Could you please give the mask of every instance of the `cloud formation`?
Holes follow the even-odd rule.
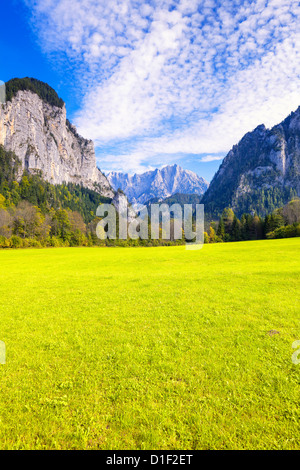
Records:
[[[200,161],[203,162],[209,162],[222,160],[224,158],[224,154],[223,156],[213,155],[209,155],[202,157]]]
[[[268,126],[274,125],[300,104],[300,36],[299,29],[300,9],[299,2],[294,0],[160,0],[139,1],[133,0],[24,0],[31,8],[34,24],[44,51],[72,67],[83,92],[82,105],[75,117],[75,122],[83,136],[94,139],[102,155],[101,162],[111,161],[111,169],[136,170],[144,166],[164,164],[185,154],[223,154],[247,132],[263,122]]]

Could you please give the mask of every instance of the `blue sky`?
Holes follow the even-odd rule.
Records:
[[[83,136],[94,140],[99,167],[105,171],[113,170],[131,172],[140,172],[168,164],[177,163],[210,180],[228,151],[246,133],[262,123],[269,127],[279,122],[300,105],[300,34],[299,29],[300,9],[299,2],[294,0],[154,0],[144,1],[122,0],[2,0],[2,23],[0,33],[1,66],[0,79],[5,81],[13,77],[33,76],[50,84],[66,102],[69,119],[75,123]]]

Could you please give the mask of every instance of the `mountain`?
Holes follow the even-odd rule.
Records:
[[[40,173],[45,180],[53,184],[71,183],[78,184],[95,191],[103,196],[114,197],[114,192],[103,173],[97,168],[93,142],[78,135],[76,128],[66,119],[66,110],[65,103],[49,85],[32,78],[24,79],[13,79],[6,83],[6,104],[0,105],[0,143],[6,150],[14,152],[20,160],[22,167],[19,176],[21,177],[23,170],[28,170],[31,174]]]
[[[120,189],[124,191],[131,203],[139,203],[143,204],[153,198],[164,199],[176,193],[191,194],[196,194],[201,195],[206,191],[208,184],[205,180],[189,170],[184,170],[176,164],[140,174],[131,175],[117,172],[111,172],[107,174],[107,178],[112,187],[116,190]]]
[[[252,132],[247,133],[238,144],[233,147],[223,161],[202,200],[205,205],[205,213],[215,216],[219,216],[225,207],[231,207],[239,217],[243,213],[256,213],[262,216],[285,204],[295,196],[300,196],[300,107],[282,122],[271,129],[267,129],[263,124],[259,126]]]

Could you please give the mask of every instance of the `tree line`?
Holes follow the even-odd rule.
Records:
[[[204,235],[205,243],[212,243],[236,241],[283,238],[296,237],[300,236],[300,198],[295,198],[284,206],[263,217],[253,214],[243,214],[239,220],[231,208],[224,209],[219,221],[210,223],[209,228]]]

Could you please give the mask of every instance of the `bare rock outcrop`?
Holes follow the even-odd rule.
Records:
[[[97,168],[93,141],[85,139],[78,135],[75,127],[67,121],[65,104],[61,107],[52,106],[33,92],[28,90],[19,90],[11,100],[0,106],[0,142],[6,150],[14,151],[21,161],[23,170],[27,170],[32,173],[41,171],[43,178],[53,184],[70,183],[80,184],[107,197],[113,197],[114,193],[109,182],[102,172]]]

